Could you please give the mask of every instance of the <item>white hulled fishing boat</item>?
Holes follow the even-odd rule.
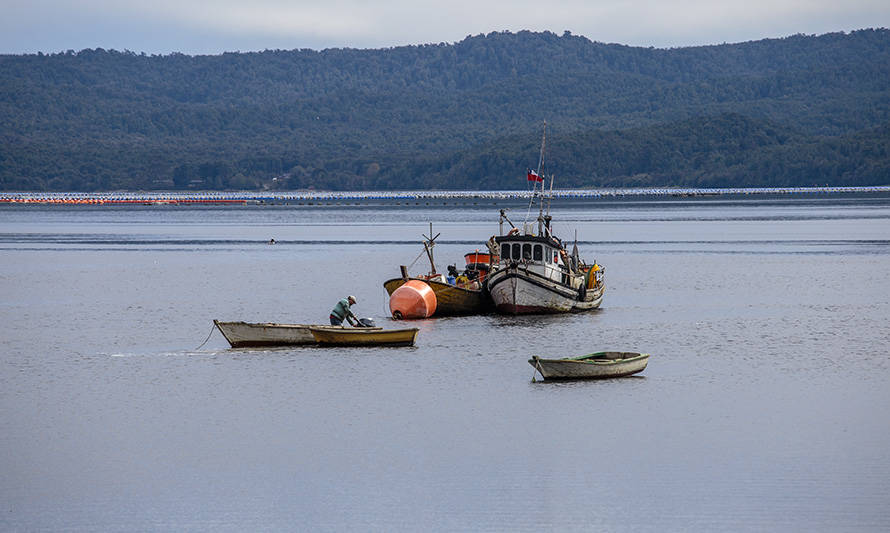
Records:
[[[528,170],[528,180],[535,183],[529,211],[537,198],[539,205],[539,213],[535,223],[524,223],[522,230],[514,226],[502,209],[500,215],[500,235],[493,237],[492,254],[500,256],[486,279],[487,288],[498,312],[513,314],[579,312],[600,307],[604,291],[604,268],[596,263],[586,264],[579,256],[576,242],[570,255],[562,242],[552,234],[549,202],[552,198],[553,177],[551,177],[547,214],[544,214],[544,179],[541,174],[546,136],[546,123],[545,134],[542,140],[541,154],[537,171]],[[504,221],[512,228],[504,235]],[[538,182],[541,186],[538,194]]]

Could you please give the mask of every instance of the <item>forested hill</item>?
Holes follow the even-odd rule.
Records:
[[[604,44],[567,33],[504,32],[468,37],[461,42],[371,50],[340,49],[228,53],[216,56],[150,55],[96,49],[48,55],[0,56],[0,190],[209,189],[230,188],[403,189],[414,188],[523,189],[526,168],[536,166],[543,121],[548,121],[547,171],[557,174],[557,186],[754,186],[890,184],[890,31],[881,29],[701,47],[660,49]]]

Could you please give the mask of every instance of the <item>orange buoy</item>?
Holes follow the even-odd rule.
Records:
[[[389,306],[393,318],[399,319],[426,318],[431,316],[435,312],[437,305],[436,295],[427,283],[419,280],[409,280],[393,292],[390,297]]]

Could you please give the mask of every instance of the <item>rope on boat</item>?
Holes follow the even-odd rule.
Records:
[[[384,286],[384,293],[387,293],[382,302],[382,307],[384,316],[390,316],[389,304],[389,295]],[[425,254],[426,254],[426,250],[424,250],[406,267],[406,271],[407,270],[411,269],[420,258]]]
[[[213,333],[216,327],[215,323],[211,328],[210,332],[207,337],[195,350],[196,351],[203,347],[209,340]]]
[[[388,295],[384,297],[382,303],[382,308],[384,317],[385,316],[390,316],[389,306],[388,305],[389,299],[389,295],[387,292],[385,286],[383,290],[383,292]]]
[[[424,250],[407,266],[407,270],[408,269],[412,268],[417,261],[426,253],[426,250]]]

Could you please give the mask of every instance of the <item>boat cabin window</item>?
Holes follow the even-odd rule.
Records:
[[[531,261],[552,263],[558,261],[558,253],[547,247],[540,244],[522,243],[501,243],[501,260],[506,261],[531,260]],[[553,254],[552,260],[551,253]]]

